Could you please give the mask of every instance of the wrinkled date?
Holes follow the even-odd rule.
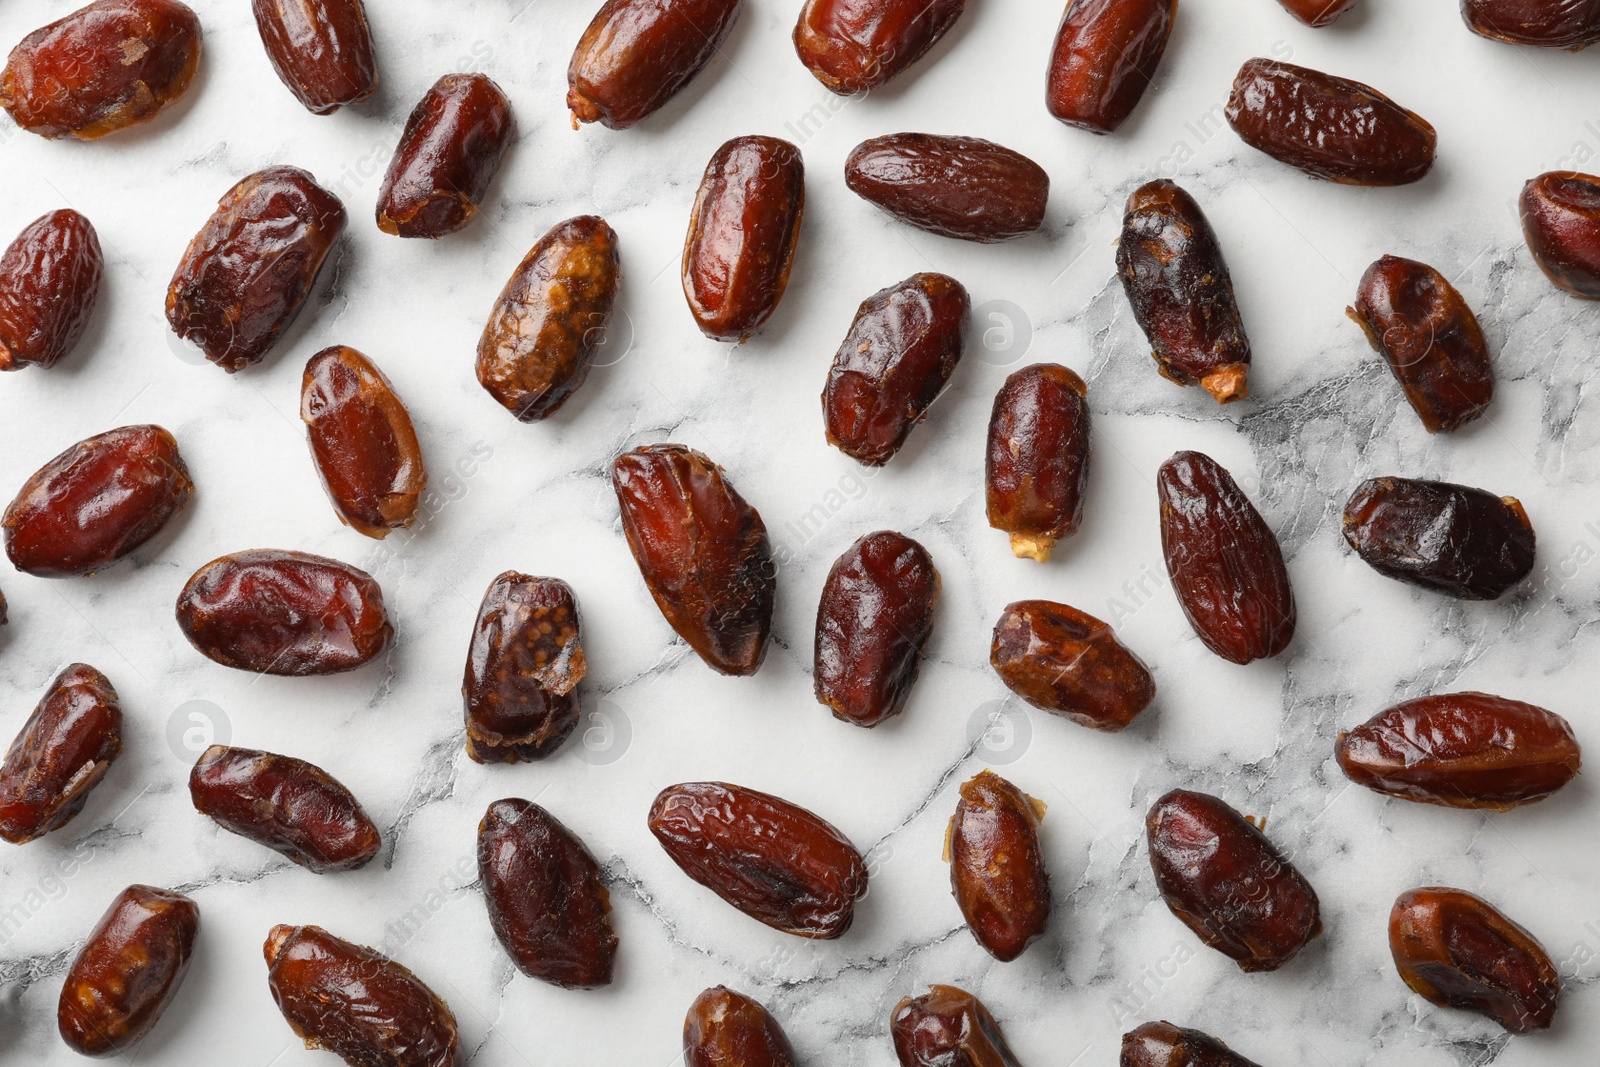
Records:
[[[1038,839],[1038,825],[1044,814],[1045,805],[1026,795],[1009,781],[986,770],[960,786],[958,805],[949,825],[947,848],[953,894],[977,942],[1002,963],[1015,959],[1045,932],[1051,913],[1050,880]]]
[[[15,844],[23,844],[66,824],[82,810],[91,792],[122,750],[122,716],[116,692],[105,675],[87,665],[75,662],[58,673],[7,751],[0,772],[0,837]]]
[[[1362,277],[1355,305],[1346,311],[1363,329],[1373,347],[1384,359],[1429,433],[1453,431],[1481,416],[1493,397],[1494,377],[1486,342],[1478,321],[1459,293],[1438,270],[1417,261],[1386,255],[1371,265]]]
[[[1541,944],[1526,930],[1479,897],[1461,890],[1428,886],[1403,893],[1396,899],[1389,921],[1390,947],[1397,970],[1409,988],[1436,1005],[1476,1012],[1494,1020],[1512,1034],[1526,1034],[1550,1028],[1562,986],[1559,974]]]
[[[1020,238],[1039,229],[1044,220],[1050,183],[1046,171],[1025,155],[980,138],[901,133],[865,140],[852,151],[845,164],[845,182],[853,192],[901,221],[936,234],[983,243],[993,243]]]
[[[846,337],[834,357],[822,398],[827,441],[866,466],[883,466],[896,454],[950,379],[962,354],[970,318],[970,297],[957,280],[937,273],[919,273],[896,285],[880,290],[861,304]]]
[[[1049,114],[1066,124],[1101,134],[1113,132],[1130,116],[1151,83],[1163,56],[1177,10],[1177,0],[1070,0],[1055,38],[1048,69],[1046,99]]]
[[[1455,807],[1504,810],[1548,797],[1580,772],[1580,747],[1566,719],[1531,704],[1477,692],[1425,696],[1387,709],[1337,739],[1336,754],[1341,769],[1352,781],[1381,793],[1410,800]]]
[[[1048,562],[1056,543],[1076,532],[1081,522],[1091,451],[1091,417],[1086,397],[1087,387],[1078,374],[1059,364],[1036,364],[1011,373],[994,400],[988,432],[985,473],[987,518],[990,526],[1009,533],[1014,556]]]
[[[18,370],[31,363],[47,369],[75,348],[89,323],[99,295],[103,272],[103,255],[95,229],[86,217],[73,210],[56,210],[37,219],[24,229],[0,256],[0,371]]]
[[[626,129],[660,108],[702,70],[717,51],[741,9],[741,0],[606,0],[583,34],[569,62],[567,104],[575,123],[598,121],[612,129]]]
[[[834,939],[846,932],[852,923],[855,901],[867,892],[868,873],[861,855],[843,834],[811,812],[779,798],[744,787],[716,782],[671,785],[656,797],[649,814],[649,828],[671,859],[690,877],[745,914],[776,929],[807,938]]]
[[[1461,0],[1460,6],[1462,17],[1470,29],[1481,36],[1516,44],[1575,50],[1581,49],[1600,40],[1600,3],[1595,0]]]
[[[1278,0],[1284,9],[1301,22],[1314,27],[1322,27],[1332,23],[1355,4],[1358,0]]]
[[[1520,199],[1520,214],[1525,240],[1535,260],[1551,282],[1564,291],[1586,299],[1600,299],[1600,177],[1576,172],[1546,172],[1525,183]]]
[[[1149,812],[1146,823],[1151,863],[1159,889],[1170,911],[1210,947],[1237,961],[1243,972],[1274,971],[1286,963],[1322,931],[1317,895],[1309,884],[1262,832],[1218,797],[1175,789],[1158,800]]]
[[[364,101],[376,91],[379,79],[372,41],[362,0],[251,0],[256,24],[269,60],[285,86],[312,114],[329,115],[344,105]]]
[[[1237,75],[1225,113],[1228,122],[1245,143],[1312,176],[1343,184],[1382,186],[1407,184],[1421,179],[1433,165],[1437,133],[1428,122],[1367,85],[1296,65],[1257,58],[1245,61]]]
[[[1197,635],[1215,654],[1240,665],[1279,654],[1290,644],[1296,627],[1295,601],[1278,539],[1228,472],[1207,455],[1193,451],[1177,453],[1161,467],[1158,476],[1162,543],[1167,570],[1182,609]]]
[[[180,893],[135,883],[118,895],[87,939],[70,968],[58,1001],[58,1030],[67,1045],[83,1056],[132,1055],[135,1045],[151,1031],[174,998],[187,972],[200,921],[198,904]]]
[[[278,166],[247,176],[225,193],[214,213],[188,246],[167,290],[166,320],[179,337],[197,344],[210,360],[232,373],[260,361],[297,317],[331,250],[346,226],[346,213],[339,199],[299,168]]]
[[[544,759],[553,753],[573,731],[579,719],[578,685],[588,671],[580,637],[580,620],[572,589],[563,581],[507,571],[497,576],[485,593],[474,628],[462,686],[468,755],[478,763],[510,763]]]
[[[720,985],[706,990],[695,999],[686,1016],[683,1035],[683,1051],[686,1067],[792,1067],[795,1057],[785,1034],[767,1011],[752,999]]]
[[[1009,604],[994,628],[990,662],[1005,685],[1031,705],[1095,729],[1111,732],[1123,730],[1155,697],[1155,683],[1146,665],[1119,641],[1107,623],[1067,605],[1041,600],[1028,600]]]
[[[610,984],[618,941],[610,919],[610,898],[599,867],[581,840],[544,808],[522,799],[503,799],[490,804],[478,828],[478,868],[491,925],[505,950],[523,973],[567,988],[590,988]]]
[[[88,141],[148,121],[184,95],[194,79],[202,49],[202,29],[194,10],[176,0],[98,0],[28,35],[12,51],[0,79],[0,104],[22,128],[51,139],[69,135]]]
[[[722,469],[702,454],[679,444],[639,447],[616,458],[611,471],[626,539],[652,597],[668,622],[708,666],[725,675],[755,674],[765,656],[774,607],[777,573],[767,532],[759,515],[728,482]]]
[[[798,57],[825,87],[837,94],[851,96],[877,88],[911,67],[949,30],[964,12],[967,0],[806,0],[792,37]]]
[[[92,574],[126,557],[155,534],[188,502],[193,486],[172,434],[155,424],[120,427],[81,441],[52,459],[28,479],[1,517],[7,556],[19,570],[45,578]]]
[[[446,1003],[405,967],[372,949],[339,939],[319,927],[279,925],[272,929],[264,945],[270,993],[291,1028],[310,1048],[331,1051],[350,1064],[419,1067],[457,1067],[461,1064],[456,1021]]]
[[[983,1003],[971,994],[954,986],[932,984],[928,993],[916,998],[904,997],[891,1015],[891,1035],[901,1067],[1020,1067],[998,1025]]]
[[[185,636],[197,650],[221,665],[259,673],[294,676],[331,674],[356,669],[380,655],[393,636],[379,585],[365,572],[339,561],[300,552],[264,549],[247,551],[213,560],[195,572],[178,596],[176,618]]]
[[[1147,1022],[1122,1036],[1119,1067],[1260,1067],[1253,1062],[1234,1052],[1220,1041],[1201,1031],[1179,1027],[1169,1022]]]
[[[380,833],[349,790],[317,766],[295,758],[251,749],[214,745],[203,753],[190,773],[189,786],[193,806],[227,830],[279,852],[316,874],[362,868],[376,855],[381,844]]]
[[[380,189],[376,211],[376,224],[382,232],[409,238],[438,238],[464,228],[475,216],[516,130],[510,103],[496,82],[482,74],[448,74],[439,79],[411,112]]]
[[[836,718],[865,727],[873,727],[901,712],[917,677],[922,652],[932,627],[933,611],[940,592],[940,577],[926,548],[914,540],[889,530],[862,536],[832,565],[819,604],[815,633],[814,690],[818,701],[832,709]]]
[[[1370,479],[1359,486],[1345,507],[1342,524],[1345,539],[1366,563],[1385,576],[1462,599],[1494,600],[1530,574],[1535,560],[1535,534],[1524,508],[1514,497],[1498,497],[1483,490],[1449,483],[1390,477]]]

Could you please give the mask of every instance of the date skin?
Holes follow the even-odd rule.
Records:
[[[1251,351],[1237,306],[1230,275],[1214,230],[1192,196],[1175,184],[1162,178],[1136,189],[1127,202],[1117,254],[1117,271],[1135,318],[1152,346],[1152,354],[1163,377],[1183,386],[1199,384],[1220,404],[1246,398]]]
[[[121,730],[123,718],[115,690],[105,676],[87,664],[73,663],[57,674],[8,750],[0,767],[0,837],[15,844],[24,844],[68,823],[82,810],[90,794],[122,750]]]
[[[1600,3],[1595,0],[1461,0],[1460,9],[1464,21],[1472,31],[1484,37],[1515,44],[1574,50],[1579,50],[1600,40]]]
[[[439,79],[411,112],[380,189],[375,220],[380,231],[401,237],[436,239],[464,228],[474,217],[516,132],[510,101],[495,82],[484,74],[448,74]]]
[[[1433,164],[1437,140],[1434,128],[1418,115],[1400,106],[1368,85],[1295,65],[1254,57],[1240,67],[1225,113],[1228,122],[1246,144],[1310,175],[1341,184],[1381,186],[1405,185],[1423,178]]]
[[[1536,262],[1554,285],[1570,294],[1586,299],[1600,299],[1600,177],[1571,171],[1544,173],[1525,183],[1520,199],[1520,214],[1525,240]]]
[[[648,826],[670,858],[690,877],[743,913],[780,931],[812,939],[835,939],[845,933],[852,923],[855,901],[865,894],[869,875],[861,855],[843,834],[814,814],[783,799],[740,786],[715,781],[672,785],[659,793],[650,810]]]
[[[997,1023],[983,1003],[971,994],[954,986],[936,985],[920,997],[905,997],[898,1004],[891,1015],[891,1035],[901,1067],[1020,1067]]]
[[[686,1067],[793,1067],[795,1057],[785,1034],[764,1007],[748,997],[720,985],[706,990],[697,997],[687,1013],[683,1035],[683,1051]]]
[[[583,34],[569,62],[567,103],[574,125],[598,121],[612,129],[626,129],[661,108],[705,67],[718,50],[741,10],[741,0],[606,0]]]
[[[1085,383],[1075,372],[1058,364],[1034,364],[1010,375],[995,398],[989,423],[985,472],[987,518],[990,526],[1008,533],[1014,556],[1048,562],[1056,544],[1079,530],[1091,456],[1091,418]]]
[[[1382,356],[1429,433],[1451,432],[1481,416],[1494,396],[1494,376],[1486,341],[1475,315],[1458,292],[1438,270],[1417,261],[1386,255],[1368,267],[1361,280],[1355,305],[1346,311],[1363,329],[1373,348]]]
[[[151,120],[186,93],[197,71],[202,49],[202,29],[194,10],[176,0],[98,0],[28,35],[12,51],[0,79],[0,104],[22,128],[50,139],[68,136],[90,141]]]
[[[970,297],[960,282],[943,274],[920,273],[872,295],[860,305],[845,340],[836,352],[822,396],[827,441],[864,465],[876,467],[886,464],[897,452],[947,384],[961,357],[970,320]]]
[[[1356,4],[1357,0],[1278,0],[1284,9],[1300,22],[1313,27],[1322,27],[1331,24]]]
[[[578,685],[588,670],[580,638],[580,619],[572,590],[564,581],[507,571],[494,578],[484,597],[474,629],[462,686],[467,754],[477,763],[509,763],[542,760],[555,752],[576,727],[579,716]]]
[[[845,182],[853,192],[889,214],[913,226],[943,236],[983,243],[993,243],[1017,239],[1038,230],[1044,221],[1050,182],[1044,168],[1020,153],[981,138],[900,133],[865,140],[852,151],[845,164]]]
[[[958,805],[949,825],[947,850],[950,867],[952,892],[977,942],[1002,963],[1014,960],[1046,931],[1051,913],[1050,880],[1038,839],[1038,826],[1046,805],[1028,796],[1007,780],[986,770],[960,786]]]
[[[722,469],[704,455],[682,445],[664,444],[637,448],[616,458],[611,469],[625,537],[650,593],[669,624],[710,667],[725,675],[752,675],[758,670],[768,647],[778,574],[767,532],[761,518],[727,480]]]
[[[1210,947],[1235,960],[1244,972],[1273,971],[1283,966],[1322,931],[1318,897],[1308,882],[1255,826],[1218,797],[1175,789],[1158,800],[1149,812],[1146,823],[1151,863],[1161,895],[1172,913]]]
[[[379,585],[365,572],[339,561],[296,551],[258,549],[219,558],[198,569],[180,593],[175,613],[180,627],[194,648],[221,665],[259,673],[290,676],[325,675],[356,669],[382,654],[393,636]]]
[[[1047,75],[1046,105],[1051,115],[1063,123],[1099,134],[1111,133],[1127,120],[1153,81],[1168,42],[1178,5],[1177,0],[1070,0],[1055,38]]]
[[[1044,600],[1027,600],[1008,605],[994,628],[990,662],[1005,685],[1029,704],[1093,729],[1114,733],[1123,729],[1155,698],[1155,684],[1148,669],[1138,656],[1121,644],[1107,623],[1069,606]]]
[[[272,929],[264,945],[270,992],[287,1022],[309,1049],[325,1049],[360,1067],[459,1067],[464,1062],[459,1051],[456,1020],[446,1003],[405,967],[374,950],[337,938],[319,927],[279,925]]]
[[[86,217],[73,210],[58,210],[42,216],[25,228],[0,256],[0,371],[19,370],[31,363],[47,369],[76,347],[89,323],[98,300],[103,274],[103,255],[95,229]]]
[[[1464,600],[1494,600],[1527,577],[1535,563],[1536,535],[1520,502],[1511,497],[1498,497],[1483,490],[1449,483],[1387,477],[1371,479],[1359,486],[1346,505],[1342,523],[1345,540],[1369,566],[1388,577]]]
[[[367,100],[377,90],[379,79],[373,45],[362,0],[252,0],[253,15],[268,59],[287,89],[313,114],[328,115],[343,106]]]
[[[1119,1067],[1260,1067],[1253,1062],[1234,1052],[1220,1041],[1201,1031],[1179,1027],[1169,1022],[1147,1022],[1122,1036]]]
[[[1528,932],[1481,898],[1455,888],[1423,887],[1400,894],[1388,920],[1390,945],[1397,971],[1410,989],[1436,1005],[1479,1013],[1494,1020],[1512,1034],[1526,1034],[1548,1029],[1553,1021],[1561,988],[1560,976],[1542,945]]]
[[[478,867],[491,925],[508,955],[524,974],[568,988],[592,988],[611,984],[618,941],[610,919],[610,897],[598,865],[581,840],[550,813],[532,802],[511,798],[492,802],[478,828]]]
[[[194,488],[174,437],[165,429],[153,424],[117,428],[77,443],[48,462],[27,480],[0,519],[8,558],[19,570],[41,577],[63,577],[92,574],[123,559],[157,533],[187,502]]]
[[[278,165],[247,176],[225,193],[213,215],[190,243],[169,285],[166,301],[166,318],[177,336],[197,344],[211,361],[231,373],[252,365],[264,357],[298,315],[347,220],[344,207],[334,194],[317,185],[311,174],[297,168]]]
[[[792,37],[800,60],[826,88],[838,95],[854,96],[877,88],[912,67],[952,27],[965,10],[967,0],[806,0]]]
[[[819,604],[815,631],[814,690],[818,701],[832,709],[835,718],[864,727],[875,727],[902,711],[916,679],[924,646],[930,633],[942,581],[930,555],[920,543],[893,531],[881,531],[859,538],[831,567]]]
[[[181,893],[135,883],[120,893],[94,928],[70,968],[58,1001],[58,1029],[65,1043],[80,1055],[99,1057],[118,1055],[127,1057],[157,1023],[176,994],[186,974],[201,920],[197,903]]]

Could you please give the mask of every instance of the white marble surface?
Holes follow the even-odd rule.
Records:
[[[204,925],[188,982],[136,1059],[149,1064],[327,1064],[331,1055],[300,1050],[268,995],[259,947],[272,923],[311,923],[392,952],[450,1001],[475,1065],[676,1063],[683,1010],[703,987],[724,982],[767,1003],[807,1064],[889,1067],[889,1009],[930,982],[959,983],[987,1001],[1026,1067],[1114,1064],[1121,1032],[1150,1017],[1208,1029],[1263,1065],[1590,1064],[1600,1032],[1600,852],[1592,843],[1600,797],[1583,777],[1550,802],[1501,816],[1432,809],[1349,789],[1330,758],[1335,733],[1399,699],[1475,687],[1553,707],[1598,744],[1600,402],[1591,388],[1599,307],[1557,293],[1536,270],[1519,237],[1513,200],[1526,177],[1600,154],[1599,55],[1518,50],[1470,35],[1447,0],[1367,0],[1330,30],[1301,27],[1270,0],[1186,0],[1156,85],[1125,129],[1104,139],[1058,125],[1043,109],[1043,74],[1060,0],[974,0],[960,25],[906,77],[864,101],[834,98],[799,65],[789,42],[797,0],[751,0],[718,59],[671,105],[632,131],[570,130],[563,104],[566,62],[595,0],[368,0],[384,77],[376,99],[326,119],[307,114],[272,75],[243,0],[193,0],[206,28],[204,69],[187,99],[151,126],[94,144],[48,143],[3,124],[5,239],[43,211],[69,204],[92,217],[108,253],[104,300],[84,345],[61,365],[0,380],[0,493],[73,441],[120,424],[156,420],[176,433],[199,489],[186,513],[130,562],[87,580],[0,574],[12,618],[0,641],[0,733],[10,737],[61,664],[84,659],[112,677],[127,713],[126,750],[76,822],[36,843],[0,849],[0,1063],[73,1062],[54,1027],[64,968],[113,895],[133,880],[182,888],[200,902]],[[650,601],[621,535],[606,464],[625,447],[673,439],[723,462],[785,553],[772,649],[756,678],[716,677],[676,639]],[[353,221],[338,264],[288,339],[259,367],[231,377],[174,346],[161,315],[165,285],[187,241],[236,178],[277,162],[305,166],[344,197]],[[767,930],[682,876],[645,830],[648,801],[668,783],[727,778],[796,800],[830,819],[873,857],[872,887],[848,936],[819,945]],[[307,549],[370,567],[383,584],[399,633],[392,655],[363,671],[330,679],[257,678],[212,664],[188,646],[171,618],[175,594],[196,566],[253,546]],[[1141,827],[1150,800],[1176,785],[1206,789],[1259,816],[1321,893],[1327,933],[1282,972],[1249,976],[1201,945],[1156,899]],[[529,245],[557,220],[599,211],[619,232],[625,264],[617,359],[544,425],[518,425],[473,380],[473,348],[493,297]],[[1177,448],[1202,448],[1231,468],[1283,539],[1300,606],[1300,633],[1286,655],[1242,669],[1216,658],[1189,632],[1163,577],[1152,474]],[[1159,378],[1113,274],[1113,246],[1125,194],[1150,175],[1173,175],[1202,201],[1225,246],[1255,353],[1251,400],[1225,409]],[[738,350],[702,339],[685,308],[675,270],[696,179],[718,143],[754,131],[800,142],[809,168],[805,227],[788,295],[764,334]],[[463,757],[459,685],[472,619],[489,579],[507,567],[566,578],[585,612],[587,731],[545,764],[481,767]],[[616,984],[604,991],[566,992],[518,974],[493,938],[475,881],[474,828],[489,801],[536,797],[585,839],[610,876],[621,948]],[[857,303],[874,290],[926,268],[963,279],[982,319],[948,392],[889,468],[871,476],[824,442],[817,394]],[[827,566],[857,535],[887,526],[919,538],[938,561],[945,589],[924,672],[904,717],[871,733],[834,721],[810,694],[812,616]],[[1273,55],[1371,82],[1439,128],[1439,163],[1424,181],[1401,190],[1353,189],[1310,180],[1244,147],[1220,119],[1233,72],[1250,55]],[[1449,478],[1522,498],[1540,536],[1535,577],[1497,604],[1461,604],[1380,578],[1345,549],[1336,520],[1353,486],[1378,473]],[[1554,1030],[1509,1041],[1486,1019],[1432,1007],[1406,991],[1389,962],[1384,921],[1396,892],[1443,883],[1483,893],[1539,935],[1568,977]],[[426,521],[380,547],[338,524],[313,473],[296,408],[306,357],[335,341],[362,348],[390,375],[415,416],[433,482]],[[981,456],[990,400],[1008,371],[1035,360],[1064,361],[1088,379],[1097,432],[1086,527],[1047,567],[1014,559],[984,519]],[[902,130],[984,135],[1032,155],[1055,181],[1046,232],[997,248],[944,240],[895,223],[844,189],[842,160],[863,137]],[[1363,267],[1385,251],[1427,260],[1455,280],[1484,322],[1500,383],[1490,416],[1456,436],[1429,438],[1345,311]],[[989,630],[1004,603],[1028,595],[1063,600],[1110,619],[1156,672],[1158,701],[1125,735],[1107,737],[1007,704],[1012,730],[974,743],[973,725],[1007,694],[987,665]],[[207,718],[217,738],[321,763],[355,791],[384,831],[382,859],[357,873],[317,877],[193,812],[184,783]],[[377,184],[410,106],[440,74],[485,70],[514,101],[521,133],[476,225],[439,243],[398,241],[371,223]],[[1043,830],[1057,905],[1051,933],[1016,963],[995,964],[961,925],[939,849],[957,783],[988,764],[1051,805]],[[25,0],[0,9],[0,42],[68,12],[74,0]]]

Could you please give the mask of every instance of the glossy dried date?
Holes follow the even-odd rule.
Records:
[[[544,759],[553,753],[573,731],[579,719],[578,685],[588,670],[580,638],[580,620],[573,592],[564,581],[505,571],[494,579],[484,596],[474,628],[462,685],[467,754],[478,763],[511,763]]]
[[[720,985],[706,990],[697,997],[687,1013],[683,1035],[683,1053],[686,1067],[793,1067],[794,1055],[786,1036],[771,1015],[753,999]]]
[[[1069,0],[1054,41],[1047,77],[1046,103],[1050,114],[1066,124],[1101,134],[1113,132],[1129,117],[1152,82],[1163,55],[1177,11],[1177,0]]]
[[[1057,542],[1076,533],[1081,521],[1091,453],[1091,417],[1086,397],[1087,387],[1078,374],[1059,364],[1034,364],[1009,375],[995,399],[989,423],[985,472],[987,517],[990,526],[1008,533],[1015,556],[1047,562]]]
[[[1123,1035],[1118,1067],[1260,1067],[1253,1062],[1234,1052],[1220,1041],[1201,1031],[1178,1027],[1168,1021],[1146,1023]]]
[[[901,1067],[1019,1067],[1018,1061],[1007,1044],[998,1024],[981,1001],[968,992],[953,986],[935,984],[921,997],[904,997],[891,1015],[891,1035]]]
[[[411,112],[379,191],[375,223],[382,232],[409,238],[438,238],[464,228],[475,216],[516,130],[510,103],[496,82],[482,74],[448,74],[439,79]]]
[[[816,815],[785,800],[744,787],[717,782],[682,783],[662,790],[651,807],[648,826],[671,859],[690,877],[745,914],[776,929],[807,938],[834,939],[846,932],[852,923],[855,901],[867,892],[868,873],[861,855],[844,835]]]
[[[856,194],[891,215],[911,225],[943,236],[991,244],[1019,238],[1038,230],[1044,220],[1050,184],[1048,174],[1033,160],[1009,148],[979,138],[903,133],[869,139],[856,146],[845,163],[845,183]]]
[[[95,229],[86,217],[73,210],[57,210],[38,218],[23,230],[0,257],[0,371],[18,370],[31,363],[47,369],[75,348],[89,324],[98,299],[103,273],[103,255]]]
[[[1008,605],[994,628],[990,662],[1005,685],[1032,705],[1088,727],[1109,732],[1122,731],[1155,697],[1155,684],[1146,665],[1117,639],[1109,624],[1069,606],[1044,600],[1027,600]]]
[[[741,0],[606,0],[579,40],[569,64],[567,103],[575,123],[598,121],[612,129],[627,129],[664,105],[707,65],[728,33],[741,9]]]
[[[1359,486],[1345,507],[1342,524],[1345,539],[1366,563],[1385,576],[1461,599],[1494,600],[1528,576],[1535,562],[1536,535],[1520,502],[1511,497],[1498,497],[1484,490],[1448,483],[1390,477],[1370,479]]]
[[[1002,963],[1014,960],[1046,931],[1051,912],[1050,880],[1038,839],[1038,826],[1046,807],[1005,779],[985,769],[960,787],[958,805],[949,825],[947,849],[953,894],[977,942]]]
[[[1461,0],[1460,8],[1463,19],[1472,31],[1484,37],[1515,44],[1579,50],[1600,40],[1600,3],[1595,0]]]
[[[950,29],[965,10],[967,0],[806,0],[792,36],[799,60],[831,91],[840,95],[856,95],[881,86],[914,65]]]
[[[1278,0],[1284,9],[1301,22],[1312,27],[1321,27],[1331,24],[1355,4],[1358,0]]]
[[[344,105],[364,101],[375,93],[379,79],[373,44],[362,0],[252,0],[255,22],[270,63],[286,87],[312,114],[329,115]]]
[[[1544,173],[1525,183],[1519,202],[1523,234],[1531,253],[1543,272],[1558,288],[1585,299],[1600,299],[1600,177],[1571,171]]]
[[[0,837],[15,844],[23,844],[68,823],[82,810],[92,789],[98,784],[122,749],[121,729],[123,718],[115,690],[104,675],[84,663],[69,664],[54,678],[10,747],[0,768]]]

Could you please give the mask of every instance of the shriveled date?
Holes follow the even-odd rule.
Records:
[[[934,984],[923,996],[903,998],[891,1014],[891,1035],[901,1067],[1020,1067],[997,1023],[984,1004],[971,994],[957,987]]]
[[[1055,38],[1048,70],[1046,101],[1050,113],[1064,123],[1100,134],[1113,132],[1129,117],[1152,82],[1163,56],[1177,11],[1177,0],[1069,0]]]
[[[516,130],[510,103],[499,86],[485,74],[447,74],[438,80],[411,112],[379,192],[376,213],[377,228],[386,233],[407,238],[438,238],[463,228],[474,218]]]
[[[267,56],[284,85],[313,114],[325,115],[368,98],[377,90],[379,78],[371,35],[362,0],[252,0],[253,15]]]
[[[569,64],[567,103],[575,123],[599,122],[613,129],[625,129],[659,109],[707,65],[729,32],[741,8],[741,0],[606,0],[579,40]]]
[[[1481,36],[1514,44],[1579,50],[1600,40],[1600,3],[1595,0],[1459,0],[1463,19],[1471,30]]]
[[[26,843],[66,824],[82,810],[92,789],[98,784],[122,749],[122,714],[113,685],[102,673],[84,663],[69,664],[55,677],[8,750],[0,770],[0,837],[15,844]]]
[[[494,579],[484,596],[474,628],[462,685],[467,754],[478,763],[512,763],[545,759],[554,752],[574,730],[579,718],[578,686],[588,669],[580,638],[580,620],[574,594],[563,580],[505,571]]]
[[[95,229],[85,215],[66,209],[48,213],[25,227],[0,256],[0,371],[18,370],[31,363],[47,369],[75,348],[89,323],[98,300],[103,273],[103,255]]]
[[[1499,497],[1480,489],[1448,483],[1387,477],[1366,480],[1348,500],[1343,517],[1344,538],[1368,565],[1389,577],[1461,599],[1492,601],[1529,575],[1535,560],[1535,534],[1524,508],[1514,497]]]
[[[1008,604],[994,628],[990,662],[1005,685],[1031,705],[1091,728],[1111,732],[1123,730],[1155,697],[1155,684],[1147,666],[1118,640],[1108,623],[1069,606],[1044,600],[1028,600]]]
[[[1572,171],[1543,173],[1524,184],[1519,203],[1523,234],[1535,261],[1551,282],[1564,291],[1585,299],[1600,299],[1600,177]]]
[[[1168,1021],[1146,1023],[1123,1035],[1118,1067],[1260,1067],[1254,1062],[1234,1052],[1222,1042],[1201,1031],[1179,1027]]]
[[[960,787],[957,808],[949,823],[947,848],[953,894],[977,942],[1002,963],[1014,960],[1046,931],[1051,913],[1050,881],[1038,837],[1038,827],[1046,809],[1043,803],[1027,795],[1007,780],[986,769]]]
[[[795,1057],[785,1034],[765,1008],[753,999],[721,985],[706,990],[695,999],[686,1016],[683,1035],[683,1053],[686,1067],[793,1067]]]
[[[837,94],[853,96],[881,86],[911,67],[952,27],[965,10],[967,0],[806,0],[793,34],[794,47],[801,61],[825,87]]]
[[[845,163],[845,182],[852,191],[901,221],[936,234],[983,243],[1006,241],[1031,234],[1043,224],[1048,199],[1049,177],[1042,167],[1022,154],[981,138],[902,133],[869,139],[856,146]]]
[[[1091,418],[1085,382],[1072,370],[1054,363],[1030,365],[1010,375],[996,396],[989,423],[985,471],[987,519],[991,527],[1007,532],[1015,556],[1047,562],[1056,544],[1077,531],[1081,522],[1091,454]]]

